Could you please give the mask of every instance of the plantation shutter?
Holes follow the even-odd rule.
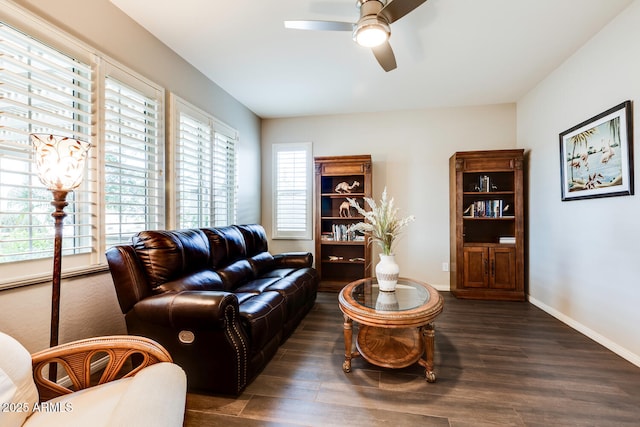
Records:
[[[74,59],[0,22],[0,264],[23,260],[31,260],[53,256],[53,242],[52,195],[38,179],[29,133],[48,133],[91,142],[92,107],[92,73],[90,65]],[[68,194],[63,236],[63,255],[92,253],[93,248],[92,232],[95,225],[96,181],[95,162],[89,158],[85,177],[81,186]],[[29,268],[31,274],[37,274],[38,268]],[[91,149],[89,156],[95,159],[95,149]],[[50,271],[50,263],[42,271]],[[66,265],[74,265],[71,260]]]
[[[274,163],[274,238],[291,238],[310,239],[312,226],[311,215],[311,143],[302,143],[298,144],[273,144]]]
[[[177,224],[179,228],[188,228],[222,226],[236,223],[237,189],[237,167],[236,151],[237,135],[236,131],[219,122],[211,116],[187,103],[177,97],[173,97],[173,113],[177,133],[175,137],[176,207]]]
[[[236,154],[235,139],[228,135],[231,132],[225,133],[214,131],[214,157],[213,180],[213,196],[214,226],[220,226],[229,225],[235,223],[236,217],[236,199],[237,195],[236,186]]]
[[[177,200],[178,228],[193,228],[209,226],[212,222],[212,208],[211,199],[213,175],[213,165],[211,160],[213,156],[212,133],[209,123],[205,123],[181,111],[179,119],[179,137],[177,143]]]
[[[107,247],[118,244],[130,242],[131,236],[143,230],[164,228],[164,142],[162,136],[163,120],[161,109],[163,96],[161,90],[133,79],[131,84],[123,82],[124,78],[108,75],[105,79],[105,128],[104,132],[105,194],[105,235]]]

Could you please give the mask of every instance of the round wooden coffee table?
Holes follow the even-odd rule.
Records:
[[[433,367],[434,340],[435,332],[433,321],[442,312],[444,303],[436,289],[425,283],[406,278],[399,278],[395,292],[380,292],[375,278],[367,278],[350,283],[343,288],[339,295],[339,306],[344,315],[345,360],[343,364],[343,372],[351,372],[351,360],[355,357],[361,356],[369,362],[378,366],[393,368],[400,368],[412,365],[417,362],[425,368],[425,377],[428,382],[435,382],[436,378]],[[356,342],[357,351],[353,351],[353,321],[358,322],[358,334]]]

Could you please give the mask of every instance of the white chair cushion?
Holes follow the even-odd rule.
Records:
[[[144,369],[132,378],[122,379],[55,398],[40,405],[40,410],[33,413],[24,425],[29,427],[74,426],[89,426],[93,427],[110,426],[182,426],[184,418],[186,391],[186,377],[183,370],[177,365],[170,363],[158,363]]]
[[[121,399],[110,421],[110,426],[153,426],[178,427],[183,425],[185,409],[187,388],[186,375],[178,365],[171,363],[159,363],[148,367],[138,373]]]
[[[128,378],[111,382],[55,398],[39,404],[39,408],[28,418],[24,426],[34,427],[39,426],[90,426],[94,427],[107,426],[114,410],[133,378]]]
[[[10,336],[0,332],[0,402],[3,406],[0,411],[0,426],[14,427],[22,425],[30,411],[38,400],[38,392],[32,376],[32,364],[30,354],[19,342]]]

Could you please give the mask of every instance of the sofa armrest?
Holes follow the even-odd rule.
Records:
[[[120,378],[133,376],[146,367],[161,362],[173,362],[169,353],[160,345],[151,339],[135,336],[103,336],[71,342],[40,351],[31,355],[34,379],[39,392],[40,401],[46,401],[56,397],[101,384]],[[44,368],[52,363],[56,363],[62,366],[67,374],[73,390],[50,380],[43,375]],[[91,369],[96,355],[107,357],[107,364],[100,378],[96,384],[91,382]],[[140,362],[133,369],[129,370],[128,362],[134,354]]]
[[[179,330],[183,329],[200,330],[207,330],[220,329],[225,328],[228,314],[228,307],[238,313],[238,301],[235,294],[222,291],[182,291],[180,292],[168,292],[147,298],[138,302],[132,310],[138,318],[144,321]]]
[[[275,263],[276,267],[283,267],[298,268],[311,267],[313,262],[313,255],[309,252],[285,252],[273,256]]]

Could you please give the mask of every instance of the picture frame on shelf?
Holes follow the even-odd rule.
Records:
[[[560,133],[561,197],[563,201],[616,196],[633,195],[633,140],[632,105],[631,101],[626,101],[565,131]]]

